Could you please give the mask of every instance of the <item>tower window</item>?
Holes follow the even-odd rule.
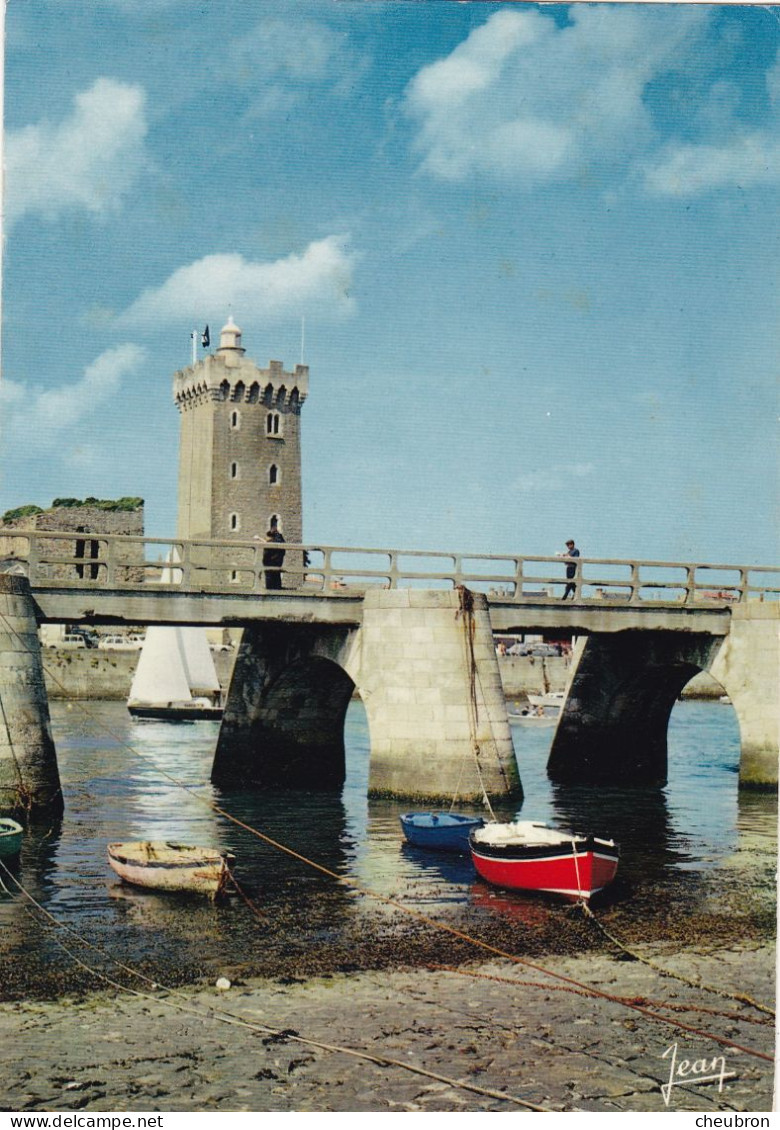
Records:
[[[230,475],[231,479],[238,479],[238,463],[233,461],[230,465]]]
[[[281,433],[281,418],[279,412],[269,412],[266,417],[266,434],[269,436],[279,436]]]
[[[279,469],[276,464],[272,464],[269,469],[268,476],[269,480],[269,484],[274,485],[279,482]]]
[[[240,412],[236,410],[231,412],[230,421],[230,426],[232,429],[236,429],[240,428]]]
[[[230,516],[229,522],[231,531],[236,531],[240,529],[240,522],[238,514],[234,512]]]

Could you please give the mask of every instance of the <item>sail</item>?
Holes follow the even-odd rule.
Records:
[[[159,583],[166,584],[181,584],[183,579],[183,570],[169,567],[172,563],[176,563],[180,561],[180,556],[176,547],[171,547],[166,556],[166,565],[162,571]]]
[[[177,638],[178,628],[157,626],[150,626],[147,631],[130,691],[129,701],[140,703],[165,703],[190,700],[191,696],[183,655],[183,649]]]
[[[221,689],[211,651],[208,644],[205,629],[198,627],[183,627],[175,629],[179,634],[186,676],[191,693],[216,692]]]
[[[184,627],[150,626],[147,631],[130,691],[129,702],[135,704],[163,705],[171,703],[183,704],[192,702],[193,695],[208,695],[221,691],[205,630],[199,627]],[[177,548],[171,547],[159,583],[166,584],[182,583],[182,570],[170,567],[181,560]]]

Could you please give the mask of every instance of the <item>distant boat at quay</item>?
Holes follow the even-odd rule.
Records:
[[[204,628],[197,627],[174,627],[150,626],[147,631],[128,699],[128,711],[134,718],[146,720],[181,721],[212,721],[221,719],[223,712],[222,695],[213,659]]]

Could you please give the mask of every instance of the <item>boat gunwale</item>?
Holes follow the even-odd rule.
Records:
[[[480,816],[470,816],[465,814],[444,812],[429,812],[422,811],[400,814],[399,819],[403,827],[407,824],[413,827],[428,830],[440,828],[445,829],[465,828],[471,825],[476,828],[484,826],[484,819]],[[430,822],[424,823],[426,816]]]
[[[194,845],[184,845],[166,841],[118,841],[107,844],[109,859],[126,866],[164,870],[191,869],[195,867],[215,865],[221,863],[227,866],[235,861],[235,857],[230,851],[214,848],[200,848]],[[190,852],[188,856],[177,859],[173,858],[155,858],[143,852],[144,846],[158,844],[172,852]],[[129,855],[121,849],[136,847],[140,849],[138,853]]]
[[[473,854],[490,861],[524,862],[529,861],[540,862],[570,857],[580,859],[589,855],[609,861],[618,860],[620,856],[618,844],[598,850],[593,844],[582,846],[583,841],[572,851],[572,841],[558,846],[548,844],[520,845],[498,845],[475,843],[470,839],[470,846]]]

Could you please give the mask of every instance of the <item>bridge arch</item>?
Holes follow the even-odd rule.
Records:
[[[581,642],[574,657],[564,706],[554,736],[548,764],[549,775],[556,781],[597,784],[664,785],[667,779],[667,736],[670,714],[684,686],[700,671],[708,670],[720,644],[711,637],[694,633],[629,631],[610,634],[594,634]]]
[[[320,631],[308,624],[285,629],[276,624],[266,624],[245,629],[234,671],[216,751],[212,779],[216,785],[327,790],[341,789],[345,778],[344,722],[355,683],[344,667],[350,633],[343,629]]]

